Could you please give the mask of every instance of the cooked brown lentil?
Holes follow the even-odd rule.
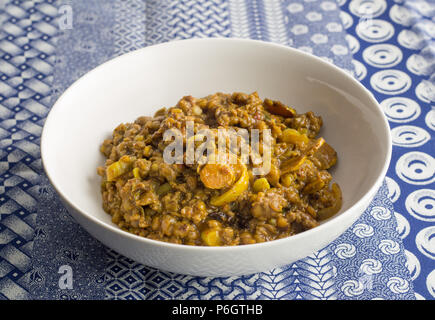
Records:
[[[143,237],[180,244],[220,246],[251,244],[287,237],[317,226],[319,221],[330,217],[339,211],[342,202],[340,189],[327,170],[336,164],[337,153],[322,137],[317,138],[322,125],[322,119],[311,112],[301,114],[280,102],[267,99],[262,101],[255,91],[251,94],[237,93],[230,94],[216,93],[200,99],[189,96],[184,97],[172,108],[159,110],[154,117],[140,117],[133,123],[120,124],[113,132],[113,136],[102,143],[100,150],[107,159],[104,166],[99,167],[97,171],[102,178],[101,190],[104,210],[112,216],[112,221],[124,230]],[[169,164],[164,162],[163,153],[168,143],[163,140],[163,135],[166,130],[177,128],[182,132],[185,140],[186,121],[194,121],[194,134],[203,129],[215,130],[221,128],[246,128],[249,132],[253,129],[270,129],[272,136],[272,163],[270,172],[261,176],[254,176],[251,171],[255,166],[252,161],[246,164],[215,163]]]

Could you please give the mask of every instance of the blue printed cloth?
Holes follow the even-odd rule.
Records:
[[[435,298],[435,250],[433,244],[435,213],[434,179],[435,175],[433,132],[435,125],[435,112],[429,105],[434,102],[434,28],[435,6],[428,1],[343,0],[339,1],[311,0],[187,0],[177,1],[109,0],[105,1],[3,0],[0,6],[0,299],[431,299]],[[193,37],[234,37],[258,39],[288,45],[321,57],[350,72],[374,93],[390,123],[393,139],[393,158],[386,180],[373,201],[358,221],[330,245],[295,263],[263,273],[239,277],[219,278],[194,277],[163,272],[137,263],[105,247],[93,238],[70,217],[43,173],[39,149],[39,140],[44,120],[57,97],[75,80],[94,67],[111,58],[142,47],[162,42]],[[61,286],[62,266],[70,266],[73,276],[72,290]]]

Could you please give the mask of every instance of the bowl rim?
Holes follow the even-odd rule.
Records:
[[[258,40],[239,38],[197,38],[171,41],[149,46],[123,54],[108,60],[89,71],[73,82],[60,96],[53,104],[47,116],[42,129],[40,148],[43,168],[51,184],[64,201],[82,216],[110,232],[114,232],[121,237],[140,242],[147,245],[164,247],[170,249],[206,252],[215,251],[236,253],[240,251],[263,249],[273,246],[278,246],[286,242],[294,241],[308,237],[329,227],[334,223],[339,223],[347,218],[351,211],[367,202],[371,200],[380,187],[386,175],[391,160],[392,150],[392,145],[391,134],[389,124],[378,102],[370,91],[346,71],[323,59],[295,48],[280,44]],[[313,60],[325,67],[344,76],[359,89],[366,94],[370,102],[376,106],[376,111],[382,119],[384,125],[382,129],[385,132],[388,143],[383,166],[378,176],[367,192],[357,201],[350,207],[339,215],[328,220],[316,227],[288,237],[259,243],[233,246],[197,246],[171,243],[158,240],[154,240],[127,232],[116,226],[107,223],[89,214],[71,201],[68,197],[55,182],[55,178],[51,175],[50,170],[47,166],[44,157],[45,153],[44,150],[48,149],[46,137],[54,120],[58,108],[67,93],[87,78],[91,74],[129,57],[140,54],[144,51],[148,51],[157,50],[165,47],[169,48],[181,45],[187,45],[197,42],[226,42],[235,45],[239,43],[245,43],[268,47],[274,49],[286,50],[297,56],[303,56]]]

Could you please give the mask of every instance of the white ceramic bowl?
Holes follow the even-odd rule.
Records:
[[[335,66],[313,56],[284,46],[257,41],[233,39],[200,39],[171,42],[149,47],[129,53],[105,63],[87,74],[75,83],[61,96],[52,109],[45,123],[41,143],[42,159],[46,173],[72,215],[88,232],[107,246],[128,257],[149,266],[172,272],[201,276],[225,276],[255,273],[291,263],[324,247],[347,229],[364,211],[380,186],[388,166],[391,153],[391,143],[388,124],[378,104],[370,92],[348,74]],[[344,200],[341,212],[315,228],[288,238],[258,244],[230,247],[200,247],[171,244],[136,236],[120,230],[103,210],[100,192],[100,178],[96,173],[96,167],[105,163],[98,147],[119,123],[133,121],[140,115],[153,115],[158,108],[173,106],[185,94],[200,97],[217,92],[231,93],[235,91],[250,93],[257,90],[262,99],[267,97],[279,100],[294,107],[301,113],[311,110],[323,117],[324,125],[321,134],[338,151],[339,161],[332,174],[342,188]]]

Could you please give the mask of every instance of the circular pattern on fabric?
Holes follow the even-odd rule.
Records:
[[[359,81],[363,80],[366,76],[367,74],[367,70],[365,66],[360,62],[354,59],[350,62],[353,64],[354,68],[354,75]]]
[[[418,18],[419,15],[415,12],[410,10],[407,8],[403,6],[397,5],[393,5],[390,10],[389,13],[391,20],[398,24],[408,27],[409,26],[413,23],[414,19]]]
[[[421,110],[420,105],[413,100],[403,97],[394,97],[383,100],[380,105],[385,115],[389,121],[400,123],[404,123],[412,121],[419,117]]]
[[[432,82],[426,80],[422,80],[416,87],[415,91],[417,98],[426,103],[430,103],[431,101],[435,101],[435,85],[431,83]]]
[[[426,58],[419,54],[413,54],[407,59],[406,66],[408,70],[417,75],[421,75],[426,76],[432,74],[433,70],[433,63],[432,61],[428,61]]]
[[[410,275],[411,276],[411,280],[415,280],[419,275],[421,270],[421,266],[419,261],[415,255],[411,252],[407,250],[404,250],[405,256],[407,260],[406,265]]]
[[[391,211],[384,207],[376,206],[371,209],[370,213],[372,217],[379,221],[383,220],[387,220],[391,218]]]
[[[295,25],[291,28],[291,32],[296,35],[300,35],[308,33],[309,30],[307,26],[306,25],[298,24],[296,25]]]
[[[352,231],[354,234],[360,238],[365,238],[370,237],[374,235],[374,230],[372,226],[366,224],[360,223],[355,225]]]
[[[324,44],[328,42],[328,36],[324,34],[316,33],[310,38],[313,43],[318,44]]]
[[[435,131],[435,110],[433,109],[427,113],[425,118],[425,122],[426,124],[430,129]]]
[[[349,5],[349,10],[355,15],[361,17],[366,17],[368,16],[373,18],[376,17],[380,16],[386,9],[387,8],[387,4],[385,0],[352,0]]]
[[[403,55],[401,50],[397,46],[389,44],[377,44],[366,48],[363,52],[362,56],[365,62],[372,66],[379,68],[389,68],[394,66],[398,64],[402,61]]]
[[[343,45],[336,44],[332,46],[331,51],[336,55],[341,56],[339,55],[344,55],[348,54],[349,51],[347,47]]]
[[[415,242],[418,249],[422,254],[429,258],[433,260],[435,260],[435,226],[431,226],[421,230],[416,236]]]
[[[400,252],[400,246],[396,241],[389,239],[383,239],[378,246],[382,253],[389,255],[396,254]]]
[[[351,15],[344,11],[340,11],[339,16],[342,22],[345,29],[346,29],[350,28],[353,24],[353,19]]]
[[[341,259],[345,259],[353,257],[356,253],[356,249],[354,245],[347,243],[341,243],[335,248],[334,252],[338,258],[339,257]]]
[[[429,39],[435,38],[435,29],[434,22],[428,19],[422,19],[415,23],[415,29],[420,31]]]
[[[382,266],[381,262],[375,259],[368,258],[370,259],[365,259],[360,266],[359,270],[363,273],[367,275],[371,275],[379,273],[382,271]]]
[[[307,20],[311,22],[321,21],[323,18],[322,14],[318,12],[314,11],[310,11],[312,12],[308,12],[305,17],[306,17]]]
[[[337,9],[337,3],[336,5],[335,0],[333,1],[323,1],[320,5],[321,9],[325,11],[332,11]]]
[[[407,219],[402,215],[400,213],[394,212],[394,214],[396,218],[397,223],[396,230],[398,233],[400,238],[402,239],[406,238],[409,234],[410,230],[410,225]]]
[[[432,4],[431,3],[430,4],[431,0],[422,0],[418,1],[414,1],[413,6],[420,14],[426,17],[431,17],[431,14],[433,14],[433,10],[434,8]]]
[[[392,140],[393,145],[409,148],[413,148],[418,147],[423,145],[430,140],[431,136],[427,131],[420,127],[407,125],[402,125],[404,126],[399,126],[391,130]]]
[[[391,23],[383,20],[377,19],[366,19],[362,18],[355,30],[358,36],[364,40],[368,42],[376,43],[379,42],[383,42],[391,38],[394,34],[394,28]]]
[[[292,3],[287,6],[287,10],[291,13],[296,13],[300,12],[304,10],[304,6],[302,4],[298,3]]]
[[[345,37],[346,40],[352,53],[354,54],[359,51],[360,47],[360,43],[359,42],[356,38],[351,35],[347,34]]]
[[[399,198],[401,193],[400,188],[396,181],[387,176],[386,175],[385,179],[388,191],[388,197],[391,201],[392,203],[396,202],[398,198]]]
[[[397,38],[398,41],[400,45],[404,47],[409,49],[416,50],[422,49],[425,44],[426,37],[425,37],[420,34],[418,34],[411,30],[407,30],[405,29],[400,32]]]
[[[415,295],[416,300],[426,300],[425,297],[424,297],[420,294],[418,293],[413,294]]]
[[[409,282],[406,280],[399,277],[392,277],[388,280],[387,285],[387,287],[394,293],[398,294],[399,293],[405,293],[409,291]]]
[[[406,92],[410,87],[412,82],[410,77],[404,72],[399,70],[391,69],[376,72],[370,79],[370,83],[373,89],[383,94],[390,95],[397,95]]]
[[[435,221],[435,190],[431,189],[420,189],[415,191],[408,195],[405,202],[405,206],[408,212],[414,217],[419,220],[424,221],[431,222]]]
[[[361,295],[364,291],[365,287],[363,283],[355,280],[349,280],[344,282],[341,288],[341,291],[347,296],[351,297]]]
[[[405,154],[400,157],[396,164],[395,170],[399,178],[406,182],[410,184],[417,185],[423,185],[430,184],[435,182],[435,159],[428,154],[421,152],[414,151]]]
[[[336,22],[331,22],[326,25],[326,27],[327,31],[333,33],[335,32],[339,32],[343,31],[343,28],[341,24]]]
[[[431,296],[435,298],[435,269],[429,273],[426,279],[426,284],[428,292],[432,295]]]

